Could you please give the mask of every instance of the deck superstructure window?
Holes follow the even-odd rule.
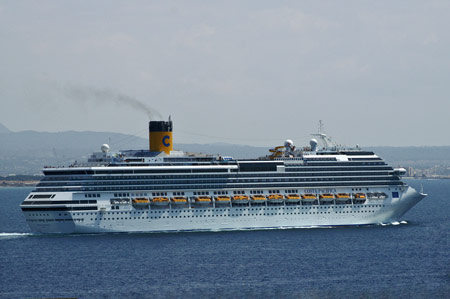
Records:
[[[207,191],[202,191],[198,192],[200,191],[196,191],[192,193],[195,195],[209,195],[209,192]]]
[[[153,191],[152,196],[167,196],[167,192],[154,192]]]
[[[250,194],[262,194],[265,192],[262,190],[252,190],[251,189]]]
[[[228,191],[214,191],[214,195],[227,195],[228,193]]]
[[[290,194],[294,193],[298,193],[298,190],[294,189],[288,189],[284,191],[286,192],[284,193],[290,193]]]
[[[34,194],[33,197],[33,199],[41,199],[48,198],[52,198],[53,194]]]

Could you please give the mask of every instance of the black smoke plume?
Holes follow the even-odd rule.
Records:
[[[120,104],[125,105],[138,111],[143,112],[147,114],[150,120],[158,120],[162,119],[161,114],[144,103],[133,97],[110,89],[102,89],[90,86],[79,86],[65,85],[61,88],[64,95],[73,100],[92,101],[100,104],[111,103]]]

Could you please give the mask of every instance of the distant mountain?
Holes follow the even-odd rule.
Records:
[[[24,155],[32,154],[40,156],[47,156],[70,155],[75,152],[77,153],[82,150],[90,152],[100,150],[100,146],[104,143],[110,143],[113,147],[118,149],[141,148],[148,148],[148,143],[145,139],[130,135],[106,132],[79,132],[71,131],[52,133],[47,132],[26,131],[16,132],[0,136],[0,154],[15,152],[18,155],[26,154]]]
[[[54,133],[29,131],[13,132],[0,125],[0,175],[16,174],[27,175],[39,174],[43,166],[48,165],[56,166],[61,165],[67,165],[75,161],[84,161],[92,152],[100,150],[100,146],[104,143],[108,143],[113,150],[134,149],[148,149],[148,139],[124,134],[105,132],[80,132],[70,131]],[[445,164],[450,165],[450,146],[428,147],[373,147],[364,149],[372,150],[393,166],[409,166],[423,168]],[[268,154],[268,148],[222,143],[215,143],[211,144],[175,144],[173,148],[187,152],[201,152],[207,154],[219,154],[223,156],[231,156],[235,158],[255,158]]]
[[[15,174],[38,174],[44,165],[67,165],[75,161],[84,161],[93,151],[100,151],[100,148],[103,143],[110,143],[113,149],[143,149],[148,148],[148,140],[130,135],[116,133],[102,132],[77,132],[71,131],[54,133],[29,131],[23,131],[21,132],[11,132],[8,134],[0,134],[0,175]]]
[[[450,165],[450,146],[410,146],[406,147],[371,147],[366,149],[376,152],[375,153],[394,166],[407,166],[421,168],[426,168],[444,164]]]
[[[0,123],[0,134],[10,133],[11,132],[7,127]]]

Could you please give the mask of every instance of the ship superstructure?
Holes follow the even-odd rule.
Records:
[[[153,121],[149,122],[150,150],[111,152],[108,145],[102,145],[102,151],[92,155],[86,164],[73,164],[68,167],[44,168],[44,177],[20,206],[32,231],[44,233],[148,232],[285,228],[320,226],[377,224],[399,221],[404,214],[425,196],[404,183],[400,178],[406,170],[392,168],[372,152],[359,149],[348,149],[334,145],[329,137],[320,131],[316,136],[322,140],[323,146],[319,148],[319,141],[312,139],[308,148],[296,149],[291,140],[286,140],[284,145],[271,149],[268,156],[255,159],[236,160],[230,157],[188,153],[173,150],[172,121]]]

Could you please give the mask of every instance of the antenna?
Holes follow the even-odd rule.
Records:
[[[323,144],[325,149],[330,149],[332,146],[337,147],[337,146],[332,140],[330,136],[327,136],[324,132],[323,134],[324,128],[324,126],[322,120],[319,120],[319,126],[318,131],[320,131],[316,134],[311,134],[314,136],[316,136],[320,138]]]
[[[324,126],[322,120],[319,120],[319,123],[318,134],[322,134],[324,130]]]

